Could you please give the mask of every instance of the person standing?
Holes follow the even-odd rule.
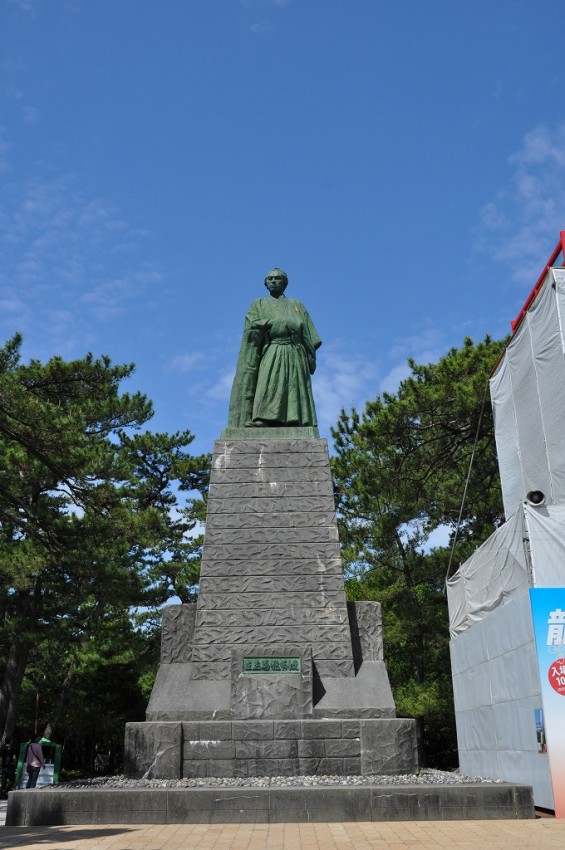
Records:
[[[45,763],[42,749],[40,743],[40,736],[35,734],[28,745],[24,761],[26,765],[28,776],[28,780],[26,785],[26,789],[35,788],[40,771]]]

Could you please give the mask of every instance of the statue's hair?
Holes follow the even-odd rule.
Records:
[[[288,283],[288,276],[286,272],[280,268],[279,267],[275,267],[269,271],[265,277],[265,285],[268,275],[269,275],[274,271],[279,272],[283,275],[287,285]]]

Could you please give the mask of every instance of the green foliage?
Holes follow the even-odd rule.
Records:
[[[385,394],[368,403],[363,414],[342,412],[334,433],[336,456],[333,462],[337,502],[349,598],[379,600],[383,606],[385,648],[388,670],[400,714],[423,718],[424,741],[428,760],[447,766],[456,756],[448,646],[448,622],[444,584],[450,553],[450,546],[430,548],[430,534],[442,529],[453,541],[472,452],[474,461],[458,535],[457,560],[462,561],[490,535],[503,516],[491,412],[487,389],[488,375],[506,345],[487,338],[477,345],[467,338],[460,349],[452,349],[435,364],[421,365],[409,360],[411,373],[395,394]]]
[[[17,336],[0,350],[0,635],[5,667],[0,689],[0,725],[5,734],[13,734],[17,698],[23,685],[25,702],[28,691],[45,693],[41,678],[49,674],[52,711],[41,719],[56,725],[76,696],[81,682],[116,671],[116,685],[134,682],[134,693],[142,693],[139,679],[147,670],[137,667],[145,644],[155,647],[156,611],[174,593],[186,601],[198,580],[201,542],[198,531],[202,499],[207,490],[209,457],[192,457],[187,450],[194,437],[187,431],[169,435],[143,430],[152,414],[151,404],[141,393],[122,393],[121,384],[133,371],[132,365],[114,366],[106,356],[96,360],[92,355],[68,363],[56,356],[43,365],[36,360],[24,366],[19,357],[21,339]],[[97,698],[85,687],[83,718],[88,718]],[[142,631],[135,632],[138,620],[147,620]],[[94,735],[104,728],[100,720],[93,730]]]

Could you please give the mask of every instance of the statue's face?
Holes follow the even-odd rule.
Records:
[[[265,285],[269,291],[270,295],[274,297],[279,297],[284,291],[287,285],[287,279],[282,271],[277,269],[274,269],[268,273],[265,279]]]

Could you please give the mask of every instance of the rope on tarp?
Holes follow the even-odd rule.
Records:
[[[446,584],[449,578],[455,550],[457,543],[464,508],[476,450],[478,442],[480,431],[489,385],[488,379],[485,384],[474,441],[467,474],[462,497],[459,514],[453,539],[448,566],[445,579]]]

